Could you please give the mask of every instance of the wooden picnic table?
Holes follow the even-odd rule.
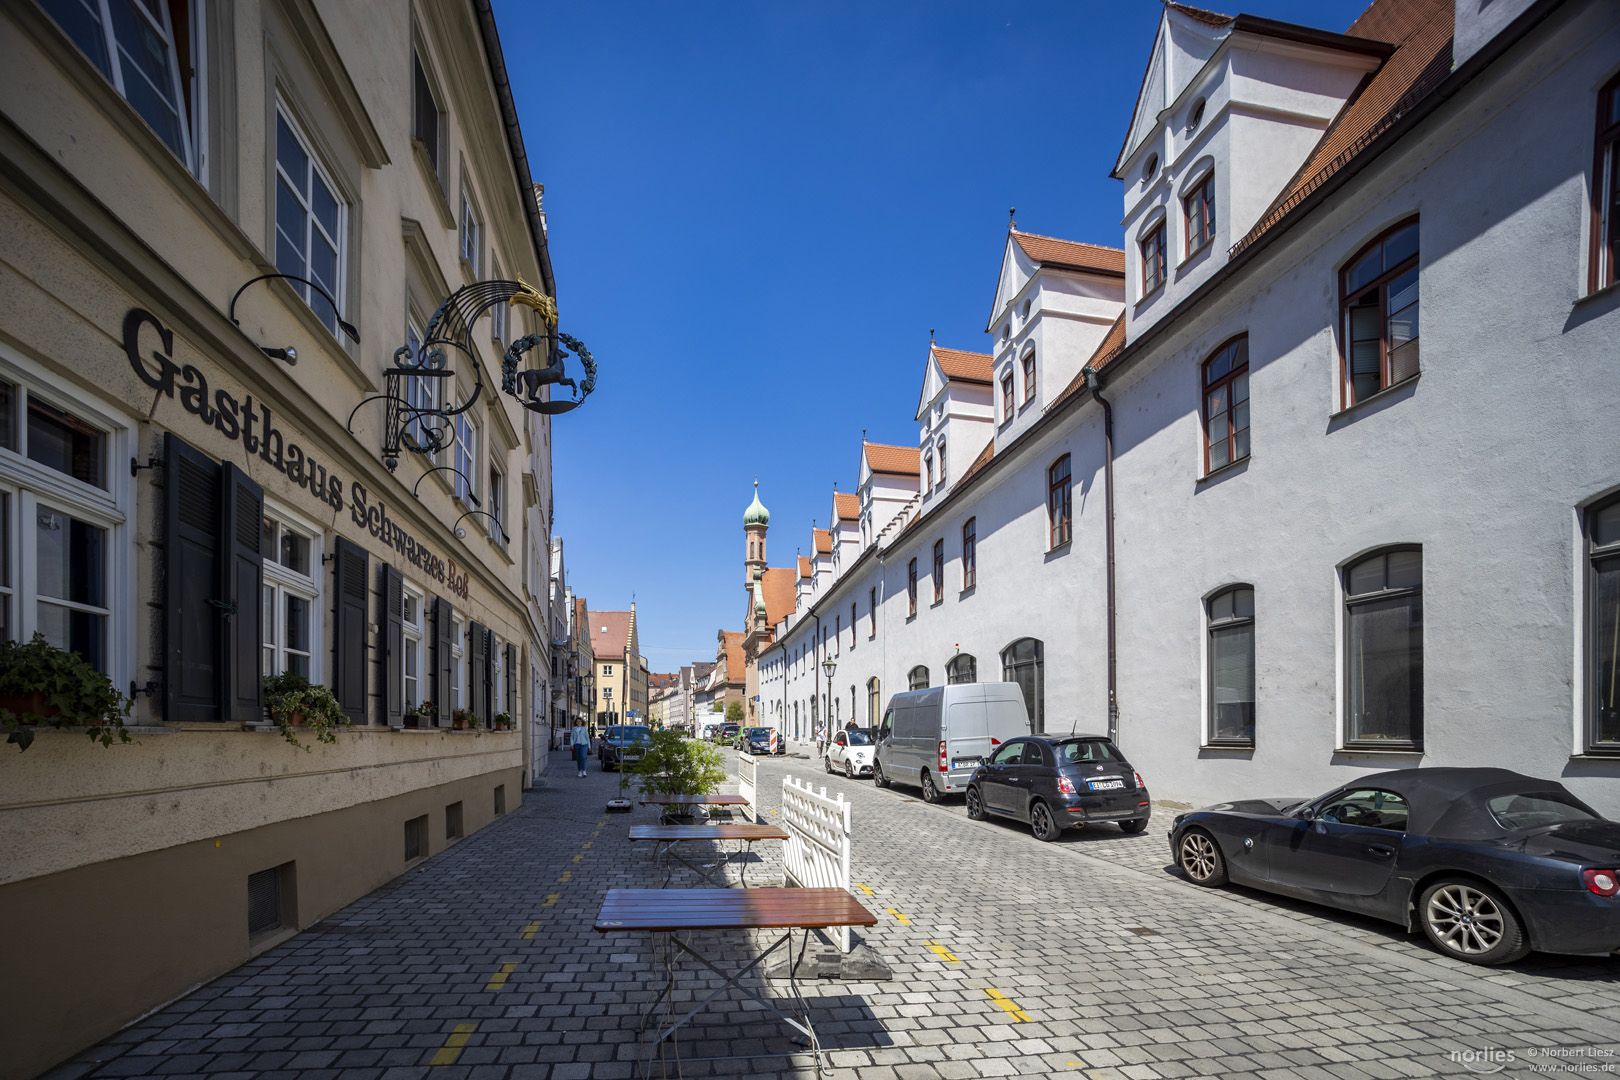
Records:
[[[710,882],[717,872],[722,874],[733,853],[721,851],[721,860],[709,866],[700,865],[684,857],[678,848],[678,844],[694,841],[740,841],[743,845],[735,854],[741,855],[739,884],[746,889],[746,870],[753,843],[759,840],[788,840],[790,834],[779,826],[764,824],[721,823],[712,825],[633,825],[627,834],[630,841],[650,840],[655,842],[655,858],[664,861],[666,872],[663,884],[667,886],[674,873],[673,863],[678,862],[692,870],[703,882]]]
[[[701,795],[679,794],[661,794],[645,795],[640,799],[641,805],[656,805],[662,807],[660,818],[662,824],[671,824],[674,809],[683,807],[726,806],[735,806],[746,807],[750,805],[749,800],[740,795],[722,794]]]
[[[648,1063],[659,1045],[727,989],[733,985],[807,1038],[818,1078],[824,1065],[808,1007],[798,989],[792,946],[793,932],[802,931],[806,947],[812,930],[836,927],[875,925],[877,918],[843,888],[784,888],[741,890],[693,889],[608,889],[593,929],[600,933],[639,932],[668,935],[670,943],[724,981],[676,1022],[661,1028],[649,1051]],[[729,975],[680,937],[682,933],[706,930],[781,930],[785,932],[745,966]],[[764,962],[768,956],[785,947],[787,975],[798,1018],[793,1017],[740,980]],[[663,1001],[674,994],[674,952],[668,952],[661,989],[643,1014],[642,1030]]]

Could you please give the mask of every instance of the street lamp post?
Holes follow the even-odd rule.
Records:
[[[827,655],[824,659],[821,666],[827,681],[827,692],[822,703],[822,710],[827,719],[829,738],[832,732],[832,716],[830,705],[833,694],[833,685],[832,681],[836,666],[836,661],[833,656]]]

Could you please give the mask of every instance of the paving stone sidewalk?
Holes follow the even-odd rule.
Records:
[[[1256,894],[1199,890],[1169,874],[1163,821],[1136,838],[1099,827],[1044,845],[1008,824],[968,822],[959,805],[927,806],[911,792],[821,775],[818,763],[789,756],[760,763],[758,816],[773,821],[783,775],[794,774],[845,793],[853,803],[856,894],[881,920],[858,937],[893,966],[895,979],[880,983],[819,982],[805,990],[836,1077],[888,1080],[1014,1075],[1149,1080],[1156,1077],[1379,1078],[1470,1075],[1460,1057],[1496,1047],[1516,1054],[1498,1075],[1551,1075],[1551,1067],[1583,1061],[1530,1056],[1529,1049],[1620,1053],[1620,962],[1541,960],[1490,973],[1445,961],[1393,929]],[[624,839],[629,825],[657,820],[651,807],[609,817],[601,809],[618,785],[613,774],[576,778],[564,761],[522,807],[295,938],[145,1019],[51,1074],[51,1078],[179,1076],[333,1080],[623,1078],[641,1075],[639,1027],[659,969],[647,935],[597,935],[591,927],[605,889],[655,885],[650,853]],[[783,1025],[737,994],[717,1002],[645,1076],[810,1076],[810,1060]],[[698,943],[744,963],[761,947],[747,935],[702,935]],[[778,844],[759,845],[750,880],[780,877]],[[781,1003],[786,983],[751,983]],[[689,1002],[701,982],[683,978],[677,1000]]]

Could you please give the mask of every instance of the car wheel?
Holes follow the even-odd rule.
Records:
[[[1229,881],[1223,855],[1212,836],[1200,829],[1191,829],[1182,837],[1177,847],[1178,863],[1193,883],[1205,887],[1218,887]]]
[[[843,766],[843,772],[846,778],[850,780],[854,780],[854,775],[850,761],[847,758]]]
[[[880,788],[888,788],[890,784],[879,763],[874,762],[873,771],[873,782],[875,787]]]
[[[970,785],[966,793],[966,809],[968,818],[972,820],[984,820],[985,814],[981,797],[977,787]]]
[[[1121,831],[1127,834],[1136,834],[1142,832],[1147,823],[1146,819],[1139,820],[1125,820],[1118,823]]]
[[[1431,885],[1422,893],[1419,903],[1419,916],[1426,935],[1435,946],[1448,956],[1474,964],[1491,966],[1512,962],[1525,956],[1531,950],[1522,923],[1501,894],[1490,886],[1472,879],[1446,879]]]
[[[825,771],[831,775],[834,771],[830,756],[825,756],[823,757]]]
[[[1052,813],[1045,803],[1037,801],[1031,806],[1030,817],[1032,833],[1037,841],[1048,842],[1055,840],[1061,831],[1053,817]]]
[[[931,773],[925,770],[922,774],[921,778],[922,798],[927,803],[938,803],[940,796]]]

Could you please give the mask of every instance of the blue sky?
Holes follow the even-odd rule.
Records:
[[[874,441],[915,445],[914,413],[931,327],[942,345],[983,351],[1010,205],[1022,230],[1120,246],[1121,188],[1110,178],[1161,12],[1157,0],[1051,3],[621,3],[494,3],[534,176],[544,185],[562,328],[588,344],[601,368],[590,402],[554,422],[556,532],[564,539],[570,584],[598,610],[638,607],[642,649],[655,672],[714,655],[717,629],[740,629],[744,610],[742,517],[756,473],[770,517],[770,565],[791,565],[815,521],[827,525],[833,484],[854,490],[862,429]],[[1365,6],[1361,2],[1253,0],[1225,8],[1342,31]]]

